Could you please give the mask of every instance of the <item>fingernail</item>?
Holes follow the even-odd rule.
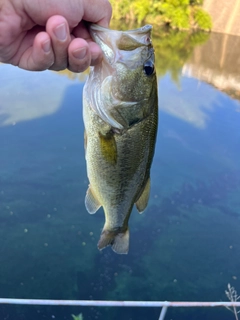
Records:
[[[42,43],[42,48],[45,53],[49,53],[51,49],[51,44],[50,39],[47,40]]]
[[[102,56],[98,54],[94,53],[92,53],[91,60],[91,65],[93,66],[97,64],[101,61]]]
[[[73,52],[73,56],[78,59],[83,59],[85,56],[87,51],[86,47],[82,47],[84,48],[77,49],[74,51]]]
[[[58,40],[62,41],[66,40],[67,36],[67,28],[65,23],[62,23],[62,24],[58,26],[54,29],[54,33],[55,35],[58,39]]]

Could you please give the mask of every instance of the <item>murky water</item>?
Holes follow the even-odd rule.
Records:
[[[48,71],[40,73],[28,72],[6,65],[0,64],[0,297],[19,298],[64,299],[160,300],[215,301],[226,300],[224,292],[229,282],[240,292],[240,129],[240,38],[212,33],[208,40],[206,35],[171,34],[171,36],[155,35],[157,67],[159,78],[159,97],[160,119],[156,151],[152,169],[152,188],[149,206],[142,216],[133,210],[130,220],[131,241],[129,255],[123,256],[115,255],[109,247],[100,253],[96,247],[104,220],[103,210],[91,216],[87,212],[84,205],[84,198],[88,183],[86,173],[83,142],[82,91],[84,80],[69,73],[56,73]],[[84,319],[158,319],[160,309],[114,308],[33,307],[0,305],[0,320],[72,319],[71,314],[83,313]],[[177,309],[167,311],[166,320],[234,319],[233,315],[226,309]]]

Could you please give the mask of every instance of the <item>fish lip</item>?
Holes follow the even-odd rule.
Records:
[[[148,24],[142,27],[135,29],[124,31],[111,29],[95,24],[90,24],[89,27],[89,31],[91,36],[94,41],[98,43],[101,48],[101,44],[99,42],[103,41],[102,37],[101,36],[101,32],[104,34],[112,34],[119,35],[116,37],[120,37],[122,35],[126,34],[133,37],[134,38],[139,38],[139,36],[145,35],[149,34],[150,36],[152,29],[152,25]],[[147,45],[151,44],[151,40],[149,35],[144,41],[140,40],[140,41],[143,45]],[[112,44],[108,43],[108,46]]]
[[[93,31],[111,32],[125,32],[129,34],[129,33],[134,34],[144,34],[152,30],[152,25],[148,24],[142,27],[135,29],[124,31],[115,30],[103,27],[99,25],[95,24],[92,24],[89,26],[90,32]]]

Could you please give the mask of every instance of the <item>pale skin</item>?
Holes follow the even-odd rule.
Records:
[[[87,69],[91,65],[96,65],[102,60],[102,53],[100,48],[91,38],[86,25],[86,22],[96,23],[107,28],[111,17],[111,6],[108,0],[0,0],[0,62],[11,64],[27,70],[38,71],[49,69],[58,71],[67,68],[71,71],[76,72],[81,72]]]

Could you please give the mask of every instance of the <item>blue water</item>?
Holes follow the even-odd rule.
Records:
[[[219,301],[227,300],[224,292],[229,282],[240,292],[240,142],[240,103],[236,96],[220,90],[214,85],[197,78],[179,74],[179,82],[173,82],[169,72],[159,79],[159,96],[160,118],[156,148],[151,174],[151,196],[147,210],[140,216],[134,208],[130,220],[130,251],[128,255],[117,255],[109,248],[99,252],[96,245],[105,219],[102,210],[93,215],[88,214],[84,205],[85,193],[88,185],[83,146],[82,91],[84,80],[71,78],[69,74],[46,71],[41,73],[29,72],[7,65],[0,66],[0,297],[5,298],[142,300]],[[0,305],[0,320],[72,319],[71,314],[83,314],[84,319],[158,319],[160,309],[112,308],[95,308],[19,306]],[[235,319],[227,309],[177,308],[168,310],[165,320]]]

